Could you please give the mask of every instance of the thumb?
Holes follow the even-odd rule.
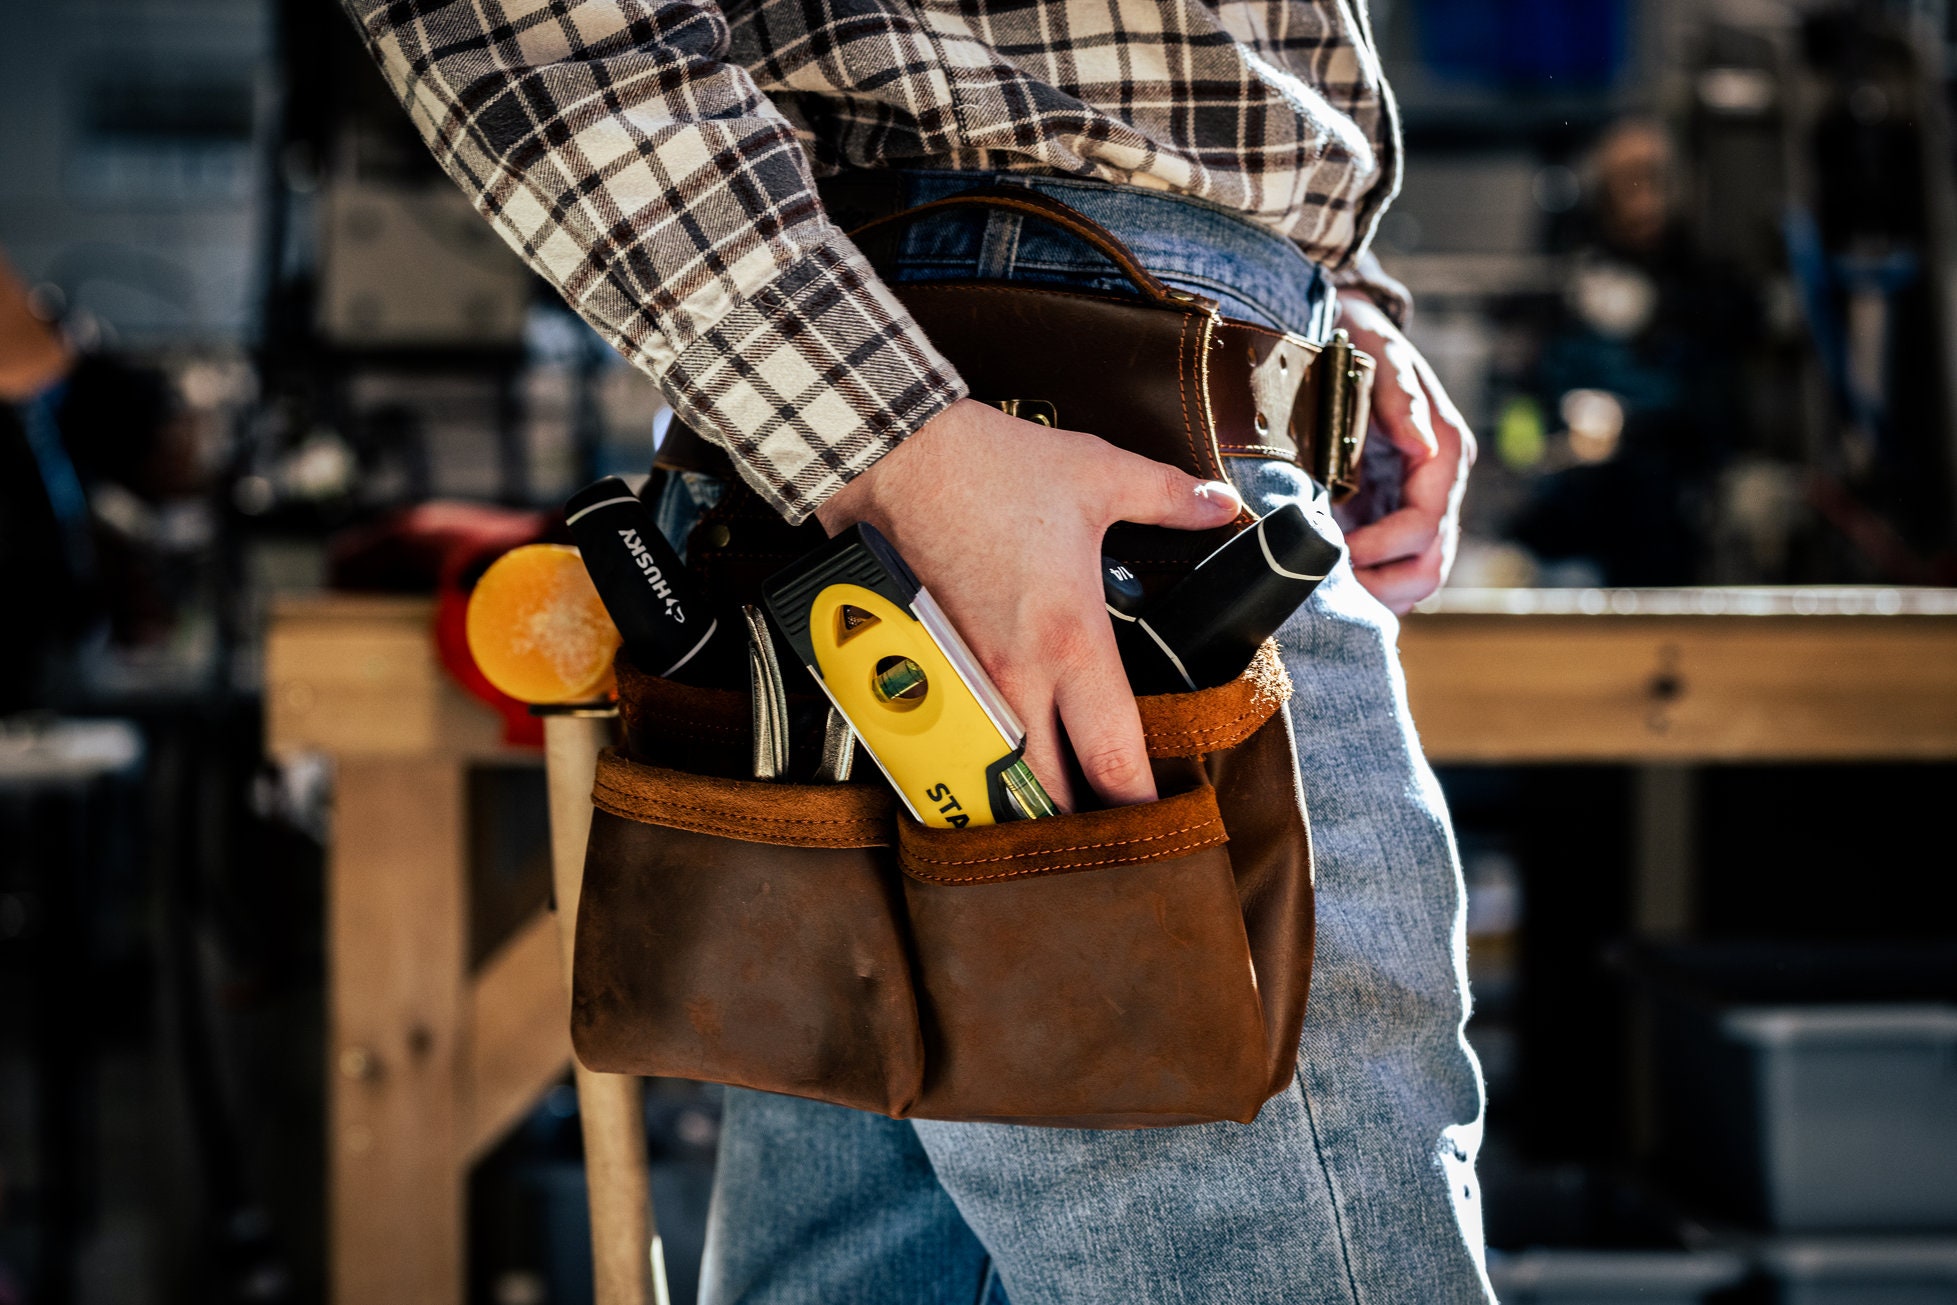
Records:
[[[1106,480],[1113,492],[1106,497],[1111,519],[1188,530],[1212,529],[1227,524],[1243,510],[1243,501],[1234,487],[1223,481],[1204,481],[1167,464],[1122,451]]]

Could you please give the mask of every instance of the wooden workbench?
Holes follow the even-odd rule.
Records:
[[[567,1067],[566,1005],[550,921],[538,915],[472,972],[467,953],[466,774],[472,766],[538,764],[538,755],[502,747],[493,715],[453,687],[434,662],[427,600],[333,596],[283,601],[274,607],[265,668],[269,749],[329,753],[336,768],[335,826],[329,866],[329,1271],[337,1304],[457,1305],[465,1292],[464,1197],[467,1170]],[[1405,622],[1401,641],[1413,711],[1430,757],[1452,763],[1616,762],[1642,766],[1662,807],[1669,773],[1698,762],[1957,758],[1957,592],[1898,590],[1450,591]],[[1661,837],[1684,826],[1657,810],[1642,923],[1662,932],[1688,897],[1680,860]]]
[[[334,819],[328,866],[328,1269],[333,1302],[459,1305],[465,1293],[465,1194],[469,1170],[569,1067],[568,1008],[554,923],[539,911],[477,967],[469,965],[468,771],[479,765],[541,765],[541,752],[504,747],[496,715],[454,686],[435,661],[428,599],[337,596],[280,601],[273,609],[265,656],[268,750],[326,752],[335,766]]]
[[[1447,590],[1404,621],[1401,648],[1413,714],[1429,758],[1437,763],[1674,763],[1957,758],[1957,590],[1834,589],[1582,590]]]

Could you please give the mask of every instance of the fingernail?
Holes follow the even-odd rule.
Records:
[[[1229,506],[1233,513],[1241,509],[1243,505],[1242,497],[1234,486],[1226,482],[1212,480],[1199,484],[1195,491],[1198,496],[1206,500],[1221,500]]]

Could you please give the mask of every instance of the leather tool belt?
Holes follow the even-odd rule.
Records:
[[[572,1034],[580,1061],[600,1072],[686,1077],[804,1096],[894,1116],[1114,1129],[1250,1119],[1293,1079],[1310,978],[1314,931],[1311,846],[1288,711],[1290,680],[1270,645],[1236,681],[1205,690],[1137,699],[1160,801],[961,830],[927,828],[911,818],[860,755],[854,782],[819,784],[754,780],[751,696],[650,677],[619,656],[620,747],[601,758],[575,939]],[[1109,255],[1137,287],[1134,298],[980,282],[897,286],[899,294],[977,394],[1021,415],[1091,432],[1200,476],[1220,476],[1223,456],[1311,456],[1320,430],[1363,431],[1368,365],[1281,333],[1220,319],[1210,303],[1155,281],[1113,236],[1060,203],[1023,191],[961,195],[861,228],[866,243],[891,238],[908,217],[961,205],[997,205],[1067,227]],[[728,602],[754,601],[763,579],[822,540],[820,526],[789,527],[745,484],[733,479],[689,539],[690,562]],[[1252,518],[1205,533],[1121,524],[1103,546],[1151,586],[1172,582]],[[812,692],[788,704],[789,776],[815,773],[828,701]]]

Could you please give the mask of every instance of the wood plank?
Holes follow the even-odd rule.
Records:
[[[1957,758],[1957,619],[1940,616],[1527,616],[1418,614],[1403,623],[1401,646],[1413,714],[1429,756],[1437,762],[1799,761]]]
[[[440,667],[433,646],[434,603],[429,599],[329,595],[281,601],[275,608],[265,647],[265,694],[268,747],[275,752],[310,748],[346,757],[451,755],[488,757],[506,754],[498,716],[455,685]]]
[[[464,1177],[458,1096],[466,961],[465,926],[464,775],[459,764],[359,758],[338,765],[328,892],[330,1038],[328,1059],[330,1288],[335,1305],[398,1302],[402,1305],[456,1305],[464,1294]]]
[[[569,1002],[561,974],[558,924],[549,911],[539,912],[478,969],[467,998],[468,1118],[464,1149],[470,1162],[482,1158],[564,1074],[570,1064]]]

